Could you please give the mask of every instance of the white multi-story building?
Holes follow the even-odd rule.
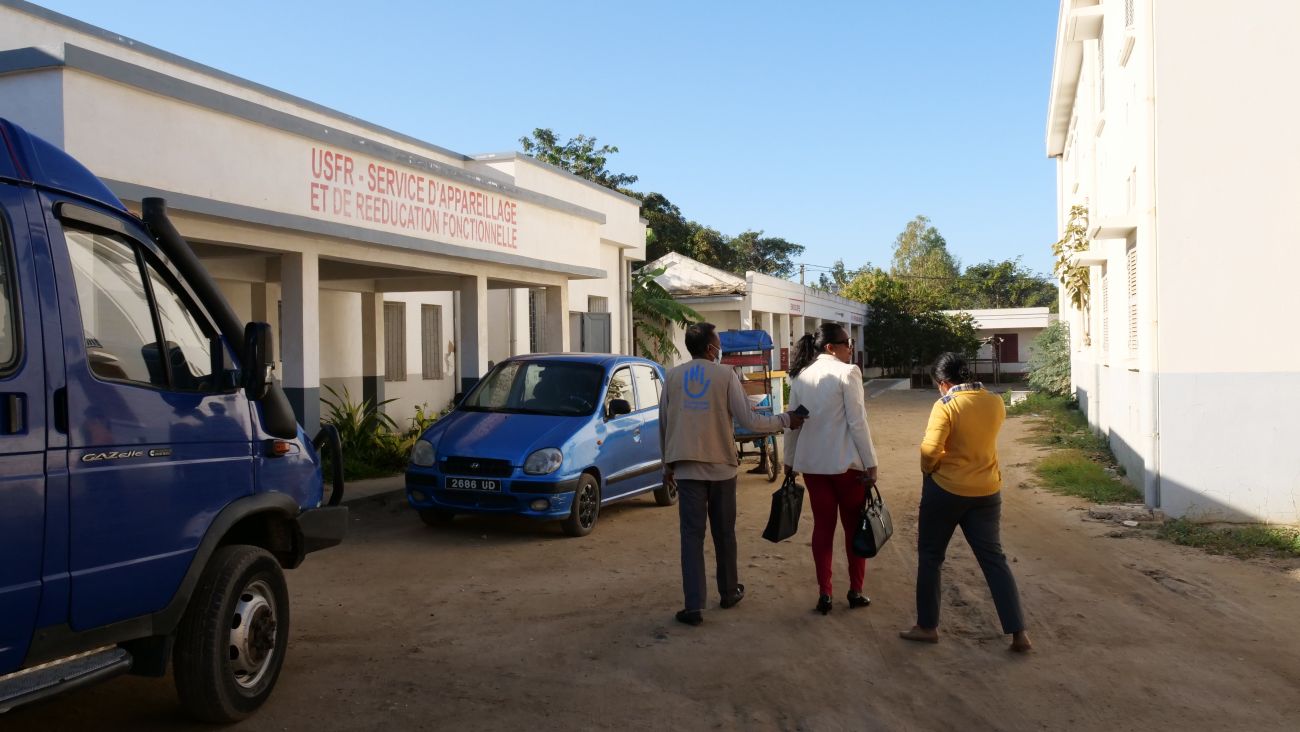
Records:
[[[1300,1],[1258,0],[1230,4],[1201,0],[1061,0],[1047,124],[1047,154],[1058,161],[1058,227],[1064,232],[1073,206],[1087,207],[1090,250],[1076,260],[1090,270],[1090,306],[1081,312],[1062,296],[1062,316],[1071,324],[1074,386],[1091,424],[1108,436],[1115,454],[1151,504],[1174,516],[1229,520],[1300,521],[1300,451],[1292,434],[1300,403],[1300,339],[1296,338],[1300,295],[1292,264],[1300,237],[1300,147],[1295,121],[1300,114],[1299,45]]]

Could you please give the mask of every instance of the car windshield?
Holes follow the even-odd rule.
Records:
[[[604,372],[600,366],[589,364],[523,360],[507,362],[495,369],[477,385],[464,401],[461,408],[470,411],[542,414],[560,416],[580,416],[592,413],[599,401]]]

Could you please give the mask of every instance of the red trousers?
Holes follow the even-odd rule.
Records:
[[[832,563],[837,515],[844,528],[845,536],[844,545],[849,567],[850,591],[862,592],[865,576],[866,560],[853,554],[851,550],[852,535],[858,522],[865,497],[865,489],[861,472],[851,470],[839,475],[803,474],[814,518],[812,548],[820,594],[828,596],[832,594]]]

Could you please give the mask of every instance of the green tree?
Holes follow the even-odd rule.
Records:
[[[832,266],[829,272],[819,274],[818,282],[814,287],[820,290],[834,294],[839,294],[861,272],[871,267],[870,262],[863,268],[856,270],[849,270],[842,259],[838,259]]]
[[[787,279],[796,270],[792,259],[805,251],[805,247],[779,237],[764,237],[762,231],[748,230],[730,240],[730,246],[733,251],[732,271],[739,274],[751,271]]]
[[[726,271],[735,271],[735,251],[730,245],[729,239],[717,230],[692,221],[688,223],[691,228],[691,235],[689,241],[689,256],[704,264]]]
[[[1028,381],[1031,387],[1054,395],[1067,396],[1071,393],[1071,370],[1069,324],[1059,320],[1042,331],[1034,341],[1033,350],[1028,363],[1029,371]]]
[[[1032,307],[1048,307],[1055,313],[1058,303],[1058,289],[1052,280],[1029,270],[1022,265],[1020,257],[999,262],[991,260],[987,262],[968,266],[958,280],[952,306],[965,309],[984,308]]]
[[[674,326],[685,327],[702,319],[693,309],[676,301],[655,279],[664,273],[664,268],[654,270],[641,270],[633,273],[630,296],[634,322],[633,332],[635,352],[641,355],[663,363],[668,363],[679,353],[674,341]]]
[[[686,220],[678,207],[661,194],[652,192],[647,194],[636,194],[642,203],[641,216],[647,220],[647,261],[654,261],[671,252],[676,252],[691,256],[691,237],[693,233],[692,223]]]
[[[864,345],[871,365],[880,367],[891,373],[906,375],[930,363],[943,351],[974,353],[979,344],[973,320],[968,314],[947,315],[932,306],[930,295],[909,286],[908,282],[877,268],[866,267],[840,291],[842,296],[866,303],[869,307],[868,321],[864,329]]]
[[[926,302],[930,309],[941,309],[951,307],[952,293],[960,272],[959,262],[948,251],[945,239],[924,215],[919,215],[908,223],[896,239],[890,273],[894,276],[903,279],[907,288],[913,296]]]
[[[1089,212],[1086,206],[1072,206],[1066,229],[1061,239],[1053,245],[1053,252],[1056,258],[1054,272],[1074,307],[1083,313],[1083,327],[1082,338],[1085,345],[1090,344],[1090,334],[1088,330],[1090,297],[1090,275],[1089,268],[1075,263],[1074,255],[1088,250],[1090,242],[1088,231]]]
[[[616,146],[606,145],[597,146],[597,138],[580,134],[561,144],[555,132],[548,128],[535,128],[532,134],[518,139],[525,153],[543,162],[556,166],[611,189],[621,191],[639,179],[636,175],[613,173],[607,169],[608,157],[620,150]]]

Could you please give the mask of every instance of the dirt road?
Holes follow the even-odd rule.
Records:
[[[1018,441],[1027,424],[1011,420],[1001,441],[1005,476],[1004,542],[1020,584],[1037,651],[1025,658],[1008,655],[986,588],[964,542],[954,539],[945,575],[944,642],[934,647],[906,644],[895,635],[913,622],[915,511],[919,485],[915,451],[933,393],[886,392],[868,402],[886,496],[900,532],[868,570],[869,609],[850,611],[845,608],[843,554],[838,554],[836,610],[826,618],[811,612],[817,596],[809,547],[810,514],[796,538],[777,546],[759,539],[772,487],[751,477],[742,482],[738,528],[747,599],[734,610],[709,609],[702,628],[679,626],[671,617],[681,604],[675,509],[656,508],[649,497],[607,509],[592,537],[564,539],[557,529],[514,520],[459,519],[451,529],[429,530],[398,500],[374,500],[354,506],[353,532],[344,546],[314,556],[290,577],[294,616],[290,656],[276,694],[241,730],[528,729],[917,729],[1296,730],[1300,722],[1300,566],[1217,558],[1145,538],[1109,538],[1115,526],[1084,521],[1075,501],[1021,487],[1035,449]],[[184,728],[170,682],[124,677],[0,719],[5,730]]]

